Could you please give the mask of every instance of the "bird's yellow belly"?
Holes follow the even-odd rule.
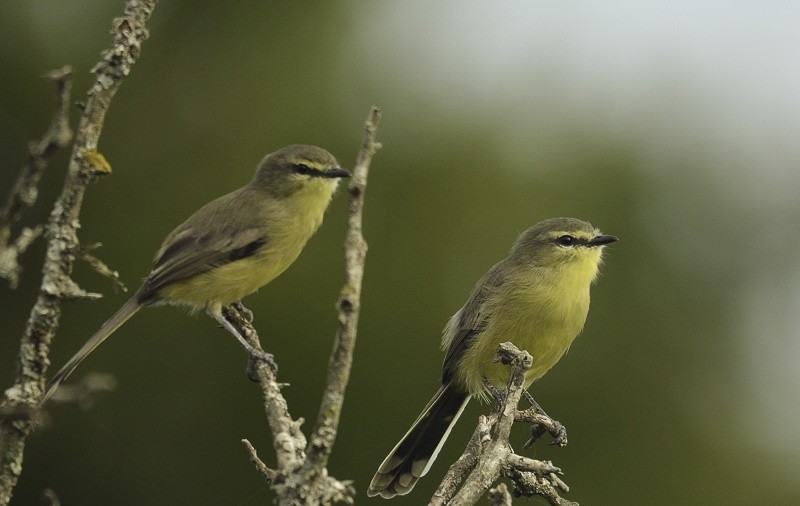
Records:
[[[583,327],[588,310],[588,290],[575,299],[544,304],[539,300],[536,305],[513,305],[518,309],[498,308],[484,330],[473,342],[462,358],[458,368],[460,379],[471,394],[482,394],[485,390],[484,377],[497,387],[504,387],[508,380],[509,368],[492,360],[502,342],[510,341],[517,347],[530,353],[532,357],[532,365],[526,374],[525,389],[551,369],[566,352]]]
[[[192,306],[197,309],[220,307],[239,300],[248,295],[253,293],[280,275],[296,260],[309,239],[321,224],[327,201],[320,202],[300,200],[294,208],[282,210],[284,215],[273,217],[273,220],[284,220],[282,224],[273,227],[273,231],[278,230],[284,231],[283,235],[271,234],[264,249],[249,257],[243,258],[165,287],[160,291],[160,298]]]
[[[252,256],[238,260],[185,280],[168,285],[161,290],[161,298],[190,305],[198,308],[229,304],[253,293],[280,275],[294,262],[301,252],[304,243],[297,247],[269,248]]]

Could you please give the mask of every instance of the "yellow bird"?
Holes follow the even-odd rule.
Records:
[[[493,358],[501,343],[509,341],[532,355],[533,362],[525,377],[525,388],[544,375],[566,352],[583,327],[589,310],[590,287],[597,276],[604,246],[618,240],[615,236],[603,235],[587,222],[572,218],[554,218],[536,224],[521,235],[506,258],[494,266],[476,285],[464,306],[451,317],[443,332],[442,348],[446,350],[440,388],[408,431],[380,465],[369,486],[368,495],[389,498],[410,493],[419,478],[427,473],[471,396],[488,397],[486,380],[498,388],[507,384],[509,367],[494,362]]]
[[[83,346],[50,380],[43,395],[42,404],[89,354],[143,306],[170,304],[187,306],[193,310],[203,309],[230,331],[234,328],[222,315],[222,308],[254,292],[280,275],[295,261],[309,239],[321,225],[324,213],[341,178],[350,176],[349,172],[341,168],[333,155],[319,147],[304,145],[290,145],[266,156],[259,164],[252,180],[243,187],[211,202],[197,211],[168,235],[156,255],[152,270],[139,289]],[[234,334],[249,351],[254,351],[234,329]]]

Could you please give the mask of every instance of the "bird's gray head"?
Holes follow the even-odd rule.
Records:
[[[578,261],[594,268],[600,262],[602,247],[618,240],[615,236],[603,235],[589,223],[578,219],[561,217],[549,219],[538,223],[524,232],[519,238],[512,249],[512,257],[517,257],[526,261],[533,259],[538,265],[556,265]]]
[[[251,184],[267,190],[277,197],[284,197],[302,190],[319,191],[333,193],[339,179],[351,176],[350,172],[340,167],[335,157],[327,151],[319,147],[308,145],[289,145],[268,155],[261,161]]]

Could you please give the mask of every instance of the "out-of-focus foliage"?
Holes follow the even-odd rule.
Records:
[[[356,361],[330,472],[356,481],[361,504],[372,472],[436,389],[440,365],[439,332],[478,278],[505,253],[519,232],[541,219],[565,214],[585,219],[622,239],[609,249],[585,332],[562,362],[532,389],[538,401],[569,428],[570,444],[566,449],[536,448],[535,457],[552,459],[565,470],[571,499],[588,504],[796,504],[800,498],[800,380],[798,224],[800,89],[796,60],[798,7],[787,3],[740,2],[734,5],[705,2],[597,4],[565,2],[413,2],[241,3],[170,1],[157,6],[142,57],[113,102],[99,148],[112,164],[113,174],[88,191],[80,230],[83,243],[104,242],[99,254],[134,289],[166,233],[203,203],[246,182],[262,154],[289,143],[321,144],[352,166],[369,106],[375,102],[385,110],[379,136],[384,145],[370,174],[365,221],[369,250]],[[95,370],[115,373],[120,387],[87,411],[53,406],[49,423],[30,438],[15,505],[36,504],[42,488],[53,487],[64,504],[269,504],[271,495],[247,460],[239,439],[249,437],[269,462],[272,448],[256,389],[244,376],[245,357],[239,346],[204,316],[190,317],[175,309],[149,309],[137,315],[83,365],[74,378]],[[91,83],[88,71],[110,39],[107,30],[122,2],[38,0],[0,3],[0,187],[4,196],[25,156],[25,144],[45,130],[53,101],[52,85],[37,76],[69,62],[76,67],[76,101]],[[314,420],[335,325],[333,305],[340,285],[346,194],[338,195],[318,235],[289,272],[247,300],[267,349],[276,354],[292,414]],[[67,303],[51,359],[59,367],[125,298],[81,265],[74,276],[87,289],[107,294],[100,302]],[[40,241],[26,256],[21,289],[0,288],[0,384],[11,384],[18,339],[37,290],[43,245]],[[400,504],[422,504],[463,447],[483,406],[472,405],[429,475]],[[36,208],[24,216],[26,225],[45,221],[61,185],[67,154],[61,152],[50,164]],[[514,442],[520,449],[526,437],[521,428]]]

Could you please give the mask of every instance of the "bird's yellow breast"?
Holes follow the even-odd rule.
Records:
[[[457,370],[458,378],[471,394],[481,394],[485,391],[484,378],[499,387],[503,387],[508,379],[508,367],[494,362],[493,358],[501,343],[509,341],[532,355],[532,365],[526,375],[525,388],[545,374],[566,352],[583,327],[588,313],[590,299],[589,292],[590,286],[597,273],[599,255],[587,255],[556,266],[528,270],[506,283],[487,302],[488,321],[483,331],[476,337],[459,362]]]
[[[325,180],[319,185],[311,185],[291,198],[280,202],[264,203],[270,207],[264,209],[264,234],[267,242],[262,249],[251,256],[234,261],[164,287],[160,293],[162,299],[187,304],[196,308],[227,305],[251,294],[280,275],[295,261],[310,238],[322,223],[325,211],[335,188],[335,181]]]

